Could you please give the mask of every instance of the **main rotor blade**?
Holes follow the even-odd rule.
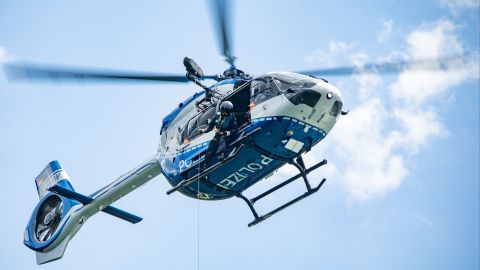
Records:
[[[215,22],[215,26],[217,30],[217,37],[220,43],[221,52],[226,58],[226,62],[229,63],[231,68],[236,68],[234,63],[236,58],[233,54],[233,50],[231,44],[231,12],[230,4],[231,4],[229,0],[211,0],[213,7],[213,15]]]
[[[401,60],[392,62],[370,63],[359,66],[349,66],[328,68],[296,72],[305,75],[334,76],[346,76],[356,74],[374,73],[381,74],[398,73],[410,67],[413,70],[440,70],[444,69],[457,61],[465,59],[465,56],[452,56],[438,59],[426,59],[407,61]]]
[[[44,65],[18,64],[8,64],[4,65],[4,70],[8,78],[15,81],[34,80],[67,81],[109,81],[114,82],[127,81],[150,82],[173,82],[182,83],[189,82],[185,75],[174,75],[153,73],[141,72],[133,72],[115,71],[95,69],[68,67]]]

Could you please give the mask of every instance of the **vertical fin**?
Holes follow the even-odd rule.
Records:
[[[62,186],[73,191],[73,188],[68,180],[69,179],[67,173],[63,169],[59,162],[55,160],[49,163],[35,179],[38,194],[40,200],[49,192],[49,188],[55,185],[62,180],[65,180]]]

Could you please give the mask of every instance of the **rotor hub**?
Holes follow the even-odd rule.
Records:
[[[45,217],[43,221],[44,224],[47,225],[48,225],[53,221],[54,217],[54,211],[50,212],[45,216]]]
[[[250,79],[251,77],[250,75],[239,69],[234,68],[230,68],[226,70],[225,70],[222,75],[223,79],[232,79],[230,78],[237,79]]]

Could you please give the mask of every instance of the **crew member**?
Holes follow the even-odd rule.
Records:
[[[203,133],[211,131],[212,129],[216,132],[213,138],[210,142],[207,150],[205,156],[205,160],[203,168],[210,167],[213,155],[217,152],[219,153],[218,159],[222,161],[225,157],[225,153],[227,146],[229,140],[237,129],[237,122],[234,114],[233,113],[233,104],[229,101],[223,101],[220,106],[220,111],[210,123],[208,127],[204,129],[198,130]]]

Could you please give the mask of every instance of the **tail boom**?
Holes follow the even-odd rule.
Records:
[[[109,205],[141,186],[162,172],[156,156],[154,156],[103,188],[89,196],[75,192],[58,161],[51,162],[36,179],[37,189],[41,199],[34,211],[26,228],[24,244],[37,253],[37,263],[41,264],[60,259],[63,255],[68,244],[88,218],[101,211],[135,224],[143,219]]]

